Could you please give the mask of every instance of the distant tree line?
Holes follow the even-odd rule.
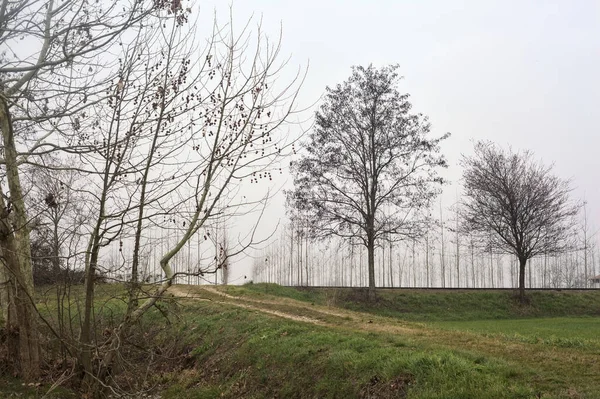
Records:
[[[498,249],[481,247],[470,237],[462,232],[458,234],[459,244],[457,248],[455,232],[448,228],[456,222],[452,218],[444,220],[443,243],[440,225],[420,240],[399,242],[376,247],[375,283],[377,287],[502,288],[519,288],[519,259]],[[270,245],[256,253],[253,268],[252,281],[257,282],[267,282],[295,286],[329,286],[368,287],[367,256],[364,247],[353,245],[336,237],[324,242],[315,242],[300,234],[289,224],[281,227],[279,233]],[[590,278],[600,274],[600,247],[595,236],[584,245],[583,233],[575,237],[579,243],[576,248],[559,254],[545,254],[532,258],[527,264],[525,272],[525,288],[591,288]]]

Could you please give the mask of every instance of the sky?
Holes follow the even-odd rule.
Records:
[[[372,64],[379,66],[398,63],[403,77],[399,89],[410,94],[413,110],[429,116],[433,134],[438,136],[450,131],[451,137],[441,147],[450,164],[445,176],[454,183],[459,182],[462,171],[458,164],[461,154],[471,154],[473,140],[486,139],[516,150],[532,150],[544,163],[553,164],[556,175],[573,180],[573,198],[586,200],[590,225],[600,227],[600,1],[506,1],[449,1],[435,0],[419,1],[247,0],[230,2],[216,1],[200,1],[199,14],[227,21],[230,5],[234,22],[240,25],[249,18],[262,19],[263,29],[274,38],[282,28],[282,54],[290,56],[289,69],[310,66],[298,101],[303,105],[317,104],[326,87],[341,83],[350,76],[351,66]],[[456,194],[457,186],[449,186],[442,197],[447,204]],[[282,201],[274,201],[270,215],[283,215]]]

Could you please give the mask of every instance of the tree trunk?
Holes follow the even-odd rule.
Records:
[[[40,370],[40,352],[34,297],[30,241],[24,200],[18,171],[17,154],[12,124],[6,99],[0,98],[0,128],[3,140],[6,174],[10,195],[10,208],[5,205],[2,199],[2,220],[5,228],[4,237],[8,246],[3,247],[5,257],[10,251],[14,256],[7,257],[5,266],[15,279],[16,284],[15,295],[16,323],[18,328],[20,371],[23,378],[27,381],[35,381],[39,378]]]
[[[98,381],[94,378],[94,372],[92,362],[92,336],[93,305],[95,294],[94,290],[96,271],[98,262],[100,247],[100,232],[101,226],[104,221],[104,209],[106,201],[106,189],[104,189],[100,201],[100,212],[93,232],[91,235],[86,254],[85,266],[86,265],[84,282],[85,292],[85,299],[83,321],[80,333],[79,363],[83,373],[82,387],[92,393]]]
[[[306,276],[306,287],[310,286],[309,279],[309,251],[308,246],[309,248],[308,241],[308,234],[306,234],[305,237],[305,263],[304,261]]]
[[[18,325],[16,317],[18,313],[16,307],[15,300],[17,296],[16,292],[17,288],[16,280],[12,272],[8,267],[9,264],[16,264],[16,262],[10,258],[14,252],[10,251],[5,238],[4,233],[0,239],[0,255],[3,261],[0,265],[0,304],[5,327],[6,339],[5,343],[8,359],[15,359],[19,359],[19,346]],[[11,366],[10,371],[18,374],[20,361],[16,360]]]
[[[375,292],[375,242],[373,235],[369,234],[367,239],[368,243],[367,247],[368,257],[368,280],[369,278],[368,285],[369,283],[368,290],[368,297],[369,301],[374,301],[376,293]]]
[[[94,234],[93,243],[90,247],[92,248],[86,268],[84,285],[85,289],[85,298],[83,322],[80,335],[80,360],[82,370],[85,374],[83,376],[83,384],[86,389],[93,387],[95,382],[92,364],[92,326],[94,291],[94,279],[96,272],[96,267],[98,259],[99,245],[99,238],[97,234]]]
[[[526,267],[527,259],[525,258],[521,258],[520,256],[519,261],[519,300],[521,304],[526,304],[525,287],[525,281]]]
[[[11,287],[11,276],[8,270],[4,265],[4,262],[0,262],[0,306],[2,318],[8,326],[11,313],[10,306],[9,308],[10,303],[9,299],[13,297],[13,295],[9,294],[9,290]],[[5,258],[4,254],[4,245],[0,245],[0,258],[3,259]]]

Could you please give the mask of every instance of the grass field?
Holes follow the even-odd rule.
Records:
[[[373,303],[366,301],[366,291],[358,291],[354,289],[318,289],[285,287],[272,284],[248,284],[241,287],[232,286],[225,288],[229,294],[259,297],[263,295],[273,295],[323,305],[330,305],[384,316],[388,316],[413,321],[441,321],[507,319],[537,317],[584,316],[600,316],[600,291],[532,291],[528,293],[529,305],[521,307],[513,292],[504,290],[491,291],[449,290],[437,290],[433,291],[408,289],[398,290],[378,290],[378,300]]]
[[[424,291],[381,291],[375,303],[365,302],[363,293],[351,290],[298,289],[262,284],[252,284],[241,287],[173,287],[172,293],[180,298],[167,302],[163,311],[151,311],[139,326],[150,348],[168,348],[169,365],[157,368],[149,377],[147,384],[162,398],[418,398],[600,398],[600,292],[532,292],[528,307],[519,306],[510,292]],[[122,289],[117,286],[100,286],[98,291],[105,307],[98,307],[106,318],[117,317],[122,308]],[[24,387],[15,380],[0,381],[0,397],[40,397],[44,387]],[[166,308],[170,324],[163,323]],[[51,314],[53,304],[49,301],[46,311]],[[1,384],[8,381],[11,387],[3,389]]]
[[[226,382],[220,373],[211,389],[227,397],[246,396],[247,392],[235,391],[239,385],[248,387],[249,381],[264,381],[258,397],[276,397],[278,392],[286,392],[280,397],[399,397],[424,398],[599,398],[600,364],[596,332],[599,322],[600,292],[532,292],[530,306],[520,307],[509,292],[462,292],[382,291],[376,304],[370,304],[361,299],[361,294],[347,290],[307,290],[260,284],[241,287],[221,287],[222,292],[231,296],[220,304],[250,305],[255,310],[239,309],[235,325],[264,317],[263,311],[280,312],[305,318],[304,324],[271,317],[252,336],[249,347],[240,342],[244,356],[231,361],[246,371],[244,383]],[[173,397],[199,397],[190,389],[178,392]],[[199,293],[202,298],[218,301],[213,294]],[[257,364],[267,375],[257,374],[252,364]],[[223,386],[232,386],[233,391],[222,391]],[[229,324],[216,330],[235,327]],[[225,376],[236,375],[229,369]]]
[[[562,347],[571,347],[591,350],[600,354],[600,317],[557,317],[553,318],[519,319],[497,320],[449,321],[432,323],[433,325],[441,328],[479,333],[485,335],[499,337],[504,339],[539,344]]]
[[[241,309],[223,310],[212,303],[200,306],[201,314],[185,321],[184,330],[196,329],[195,337],[189,336],[190,342],[204,342],[190,352],[199,366],[198,371],[165,376],[165,382],[178,381],[164,392],[164,398],[264,397],[297,398],[411,397],[418,398],[527,398],[535,396],[535,389],[523,383],[535,374],[530,370],[515,370],[508,362],[442,348],[433,348],[427,344],[392,332],[372,332],[330,328],[271,317]]]

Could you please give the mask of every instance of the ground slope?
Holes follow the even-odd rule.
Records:
[[[378,342],[401,340],[401,345],[395,342],[394,346],[406,346],[406,352],[415,355],[418,361],[411,358],[398,370],[404,370],[397,377],[386,375],[387,390],[371,395],[367,384],[360,382],[355,393],[357,397],[499,397],[503,383],[507,391],[501,397],[535,397],[600,398],[600,351],[594,340],[573,342],[583,344],[571,345],[569,341],[535,341],[520,340],[506,334],[492,334],[488,331],[467,331],[426,323],[409,322],[396,317],[388,317],[265,294],[258,296],[243,289],[228,290],[235,295],[227,294],[228,288],[221,288],[194,286],[174,286],[169,291],[178,297],[191,301],[209,303],[211,308],[226,309],[236,308],[244,311],[247,316],[260,315],[275,319],[282,319],[317,327],[321,330],[348,337],[358,334]],[[348,370],[358,367],[353,365],[362,361],[359,355],[348,352],[346,358],[333,351],[330,357],[338,356]],[[503,375],[490,383],[488,396],[485,388],[478,385],[477,379],[488,378],[488,373],[493,373],[496,366]],[[322,391],[308,391],[292,396],[303,397],[336,396],[336,392],[323,387]],[[419,377],[422,368],[443,370],[446,366],[445,374],[437,376],[431,369],[425,377]],[[265,395],[278,397],[276,387]],[[378,378],[375,374],[370,380],[376,387]],[[460,369],[461,374],[451,375],[453,369]],[[395,357],[391,356],[382,361],[393,362]],[[272,367],[276,364],[266,362],[265,367]],[[405,356],[405,352],[397,352],[396,356]],[[311,367],[310,361],[305,361],[306,367]],[[473,386],[456,386],[461,380],[463,385]],[[236,370],[232,369],[228,372],[235,374]],[[459,381],[453,385],[451,379]],[[401,388],[390,390],[390,386]],[[229,392],[235,397],[235,390]],[[287,335],[287,330],[280,333]]]

